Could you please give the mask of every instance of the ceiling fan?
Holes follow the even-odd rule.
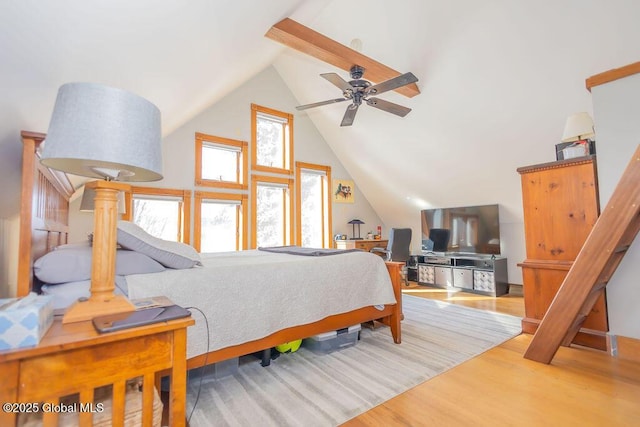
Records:
[[[345,101],[350,100],[353,102],[347,107],[340,126],[351,126],[360,105],[364,102],[368,105],[396,115],[402,117],[406,116],[412,109],[385,100],[374,97],[371,95],[377,95],[418,81],[417,77],[409,72],[374,85],[369,81],[362,79],[365,69],[359,65],[355,65],[350,69],[351,81],[347,82],[336,73],[325,73],[319,75],[343,91],[343,97],[315,103],[297,106],[296,110],[302,110]]]

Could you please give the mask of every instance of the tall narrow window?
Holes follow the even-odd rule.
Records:
[[[254,176],[252,178],[252,247],[269,246],[278,246],[291,244],[293,233],[291,215],[291,193],[293,181],[291,179],[265,176]]]
[[[246,249],[247,244],[246,239],[247,195],[243,194],[215,193],[211,192],[195,192],[195,209],[194,216],[195,228],[194,247],[201,252],[213,252],[234,251]]]
[[[187,190],[182,190],[148,187],[132,187],[131,192],[126,195],[127,212],[123,215],[123,219],[134,222],[150,234],[161,239],[189,243],[190,239],[190,216],[191,192]]]
[[[331,234],[331,198],[329,197],[331,177],[331,167],[301,162],[296,162],[296,206],[297,244],[306,247],[321,247],[330,248],[332,243]]]
[[[289,174],[293,172],[293,115],[268,108],[252,104],[252,169],[256,171],[260,171]]]
[[[201,186],[241,189],[247,189],[247,148],[248,144],[246,142],[199,133],[196,133],[196,165],[195,169],[196,173],[196,185]]]

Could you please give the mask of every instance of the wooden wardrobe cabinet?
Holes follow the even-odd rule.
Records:
[[[523,273],[523,286],[525,313],[522,323],[524,333],[534,333],[588,236],[599,215],[599,203],[595,155],[524,167],[516,169],[521,175],[526,247],[526,260],[519,264]],[[580,345],[606,350],[606,334],[608,327],[605,295],[603,294],[596,303],[573,342]]]

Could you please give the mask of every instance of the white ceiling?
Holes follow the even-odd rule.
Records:
[[[149,99],[161,109],[165,135],[272,63],[301,104],[339,97],[339,91],[317,75],[324,72],[346,73],[315,59],[290,50],[263,36],[270,26],[287,16],[344,44],[355,38],[362,40],[361,52],[399,71],[416,73],[422,93],[411,99],[389,92],[380,97],[414,109],[403,119],[363,105],[352,128],[339,127],[345,104],[328,105],[306,112],[386,224],[404,223],[408,213],[427,206],[501,203],[503,222],[520,222],[519,166],[554,160],[554,144],[558,143],[566,116],[577,111],[591,111],[591,99],[583,81],[591,75],[636,61],[640,58],[640,3],[634,0],[574,0],[526,2],[507,0],[370,0],[362,3],[333,0],[285,0],[93,1],[79,0],[45,1],[25,0],[4,3],[0,21],[0,168],[4,192],[0,219],[17,214],[19,201],[20,129],[46,132],[58,86],[70,81],[93,81],[127,89]]]

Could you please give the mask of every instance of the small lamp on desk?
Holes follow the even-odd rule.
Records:
[[[141,97],[122,90],[92,83],[70,83],[62,86],[59,90],[41,157],[41,163],[48,167],[77,175],[101,179],[85,184],[85,191],[95,191],[94,206],[94,229],[91,278],[91,296],[87,301],[77,302],[67,310],[63,318],[63,323],[88,320],[99,315],[133,311],[134,307],[125,297],[114,294],[118,201],[119,192],[129,190],[130,186],[120,181],[154,181],[162,179],[160,112],[156,106]]]
[[[360,225],[365,223],[364,222],[358,219],[354,219],[350,221],[347,223],[352,225],[352,236],[351,240],[361,240],[360,233]],[[356,224],[358,227],[358,234],[356,238],[356,235],[355,230]]]

